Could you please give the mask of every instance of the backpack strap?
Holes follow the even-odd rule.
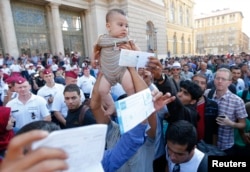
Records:
[[[214,95],[215,89],[213,87],[209,92],[207,96],[210,100],[211,99],[213,98],[213,93]]]
[[[247,98],[246,100],[247,96],[248,90],[243,90],[242,94],[242,98],[245,103],[247,102]]]

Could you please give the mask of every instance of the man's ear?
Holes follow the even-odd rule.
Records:
[[[195,104],[197,101],[193,99],[192,99],[190,103],[191,104]]]

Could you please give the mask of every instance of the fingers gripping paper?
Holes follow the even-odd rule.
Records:
[[[42,140],[36,142],[32,145],[32,149],[36,149],[40,147],[45,147],[60,148],[64,150],[68,155],[67,161],[69,168],[66,172],[87,171],[99,172],[103,172],[103,170],[101,162],[103,157],[105,146],[105,140],[107,129],[107,125],[100,124],[93,125],[68,129],[57,131],[52,132],[49,136]]]

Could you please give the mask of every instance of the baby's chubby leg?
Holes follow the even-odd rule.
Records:
[[[101,79],[99,88],[99,92],[104,106],[105,108],[105,115],[112,115],[115,111],[115,107],[114,102],[111,95],[110,94],[110,90],[111,86],[109,82],[108,82],[104,76],[102,76]]]
[[[142,91],[143,90],[149,87],[147,85],[144,81],[139,75],[136,70],[135,68],[130,67],[130,68],[126,70],[123,76],[122,81],[122,85],[125,91],[128,95],[131,95],[135,93],[136,92]]]

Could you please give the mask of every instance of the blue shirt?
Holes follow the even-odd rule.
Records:
[[[139,124],[131,130],[123,134],[120,139],[115,146],[111,149],[104,152],[103,160],[102,161],[102,165],[105,172],[111,172],[115,171],[121,167],[127,160],[135,154],[140,147],[144,144],[145,138],[145,133],[147,126],[147,124]]]

